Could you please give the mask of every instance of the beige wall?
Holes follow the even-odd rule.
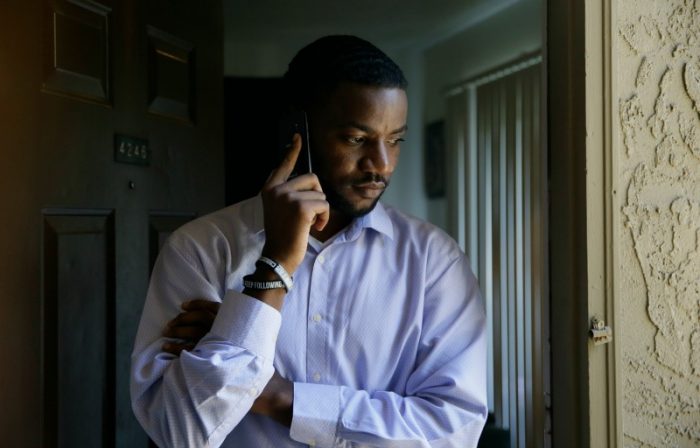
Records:
[[[650,1],[618,0],[613,7],[612,42],[614,118],[612,194],[616,196],[614,214],[617,261],[613,269],[616,286],[618,377],[624,447],[695,447],[700,445],[700,1]]]

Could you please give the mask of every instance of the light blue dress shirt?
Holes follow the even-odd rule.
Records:
[[[311,240],[304,260],[294,275],[294,287],[287,295],[281,312],[241,293],[243,276],[252,272],[264,242],[262,207],[259,196],[193,221],[172,234],[164,246],[154,269],[132,357],[131,399],[135,415],[151,437],[159,446],[189,447],[212,446],[264,448],[269,447],[475,447],[487,416],[485,313],[478,286],[466,258],[454,241],[438,228],[380,204],[369,214],[357,219],[325,244]],[[160,336],[167,322],[179,313],[181,303],[198,297],[223,302],[209,334],[191,351],[176,357],[160,350],[166,339]],[[294,382],[293,422],[289,429],[266,417],[247,413],[275,371]]]

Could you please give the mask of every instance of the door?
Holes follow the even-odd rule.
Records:
[[[151,260],[167,233],[195,215],[209,212],[223,205],[222,2],[77,0],[13,0],[0,5],[0,111],[2,135],[0,177],[3,231],[0,239],[0,339],[6,342],[0,375],[0,425],[4,446],[148,446],[147,438],[134,419],[129,402],[129,358],[146,291]]]

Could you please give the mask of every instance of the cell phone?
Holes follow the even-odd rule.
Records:
[[[280,162],[288,152],[292,144],[293,135],[298,132],[301,136],[302,142],[302,147],[291,175],[290,178],[312,172],[312,168],[307,114],[303,111],[295,111],[284,116],[280,122],[279,141],[279,148],[280,158]]]

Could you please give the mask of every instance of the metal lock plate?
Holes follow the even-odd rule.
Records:
[[[595,345],[600,345],[608,343],[612,341],[612,329],[608,326],[606,326],[604,321],[595,317],[591,320],[591,326],[589,334]]]

